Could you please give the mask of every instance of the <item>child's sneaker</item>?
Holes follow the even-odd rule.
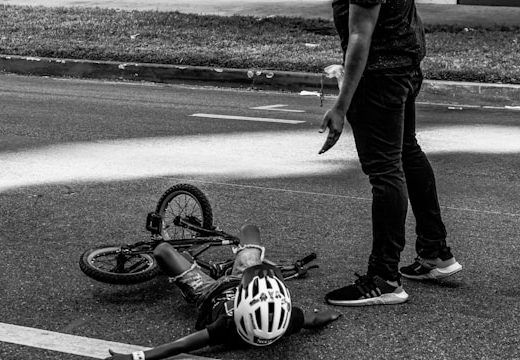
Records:
[[[329,304],[343,306],[385,305],[390,304],[398,304],[407,301],[408,295],[402,287],[400,281],[393,283],[385,280],[378,276],[370,277],[366,275],[362,276],[355,274],[358,278],[353,284],[335,290],[326,294],[325,299]]]
[[[416,280],[435,279],[441,279],[452,275],[462,270],[462,266],[452,257],[446,260],[441,260],[440,258],[432,259],[424,259],[420,257],[417,257],[412,265],[400,268],[400,272],[403,277]]]

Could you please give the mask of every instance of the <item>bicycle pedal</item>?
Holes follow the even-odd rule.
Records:
[[[150,231],[153,234],[160,234],[161,230],[162,221],[162,217],[158,214],[154,212],[150,212],[147,216],[146,223],[146,230]]]

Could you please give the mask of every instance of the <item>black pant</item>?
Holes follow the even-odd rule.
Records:
[[[347,115],[353,131],[357,150],[363,172],[368,175],[372,187],[373,199],[372,204],[373,246],[369,261],[368,275],[378,275],[388,280],[395,280],[399,278],[398,265],[405,242],[405,222],[409,197],[416,222],[416,252],[423,258],[439,258],[446,259],[451,257],[450,249],[446,245],[446,230],[441,218],[433,170],[426,156],[417,143],[415,131],[415,100],[419,92],[423,79],[420,67],[416,67],[388,70],[381,72],[364,74],[357,88]]]

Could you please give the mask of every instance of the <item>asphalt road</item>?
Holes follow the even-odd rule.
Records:
[[[151,347],[193,331],[194,316],[177,291],[162,278],[137,287],[108,286],[89,280],[78,270],[77,259],[83,250],[100,244],[137,241],[144,237],[144,218],[166,188],[181,181],[194,183],[207,193],[213,206],[217,224],[231,232],[247,220],[259,224],[272,259],[290,259],[316,249],[322,267],[305,280],[292,282],[293,297],[306,311],[324,307],[323,293],[352,279],[352,271],[363,272],[370,245],[370,190],[358,164],[350,132],[347,128],[338,145],[325,155],[316,155],[325,136],[316,132],[330,97],[320,109],[318,98],[289,94],[212,88],[23,77],[2,75],[0,81],[0,240],[4,260],[0,263],[2,322]],[[422,284],[406,281],[405,288],[412,297],[408,305],[359,309],[339,308],[344,317],[319,333],[304,332],[272,348],[232,351],[220,348],[199,353],[207,356],[236,359],[333,358],[371,359],[384,358],[444,359],[519,358],[519,332],[518,239],[520,232],[520,121],[519,112],[475,109],[451,110],[444,106],[422,104],[418,109],[418,136],[435,169],[450,244],[465,270],[448,281]],[[0,359],[80,359],[75,356],[0,343]],[[413,260],[413,218],[410,214],[407,230],[409,244],[403,254],[404,263]],[[194,113],[264,118],[259,121],[197,117]],[[297,123],[266,122],[265,118],[301,121]],[[274,110],[251,109],[275,105]]]

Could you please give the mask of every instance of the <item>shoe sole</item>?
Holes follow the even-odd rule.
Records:
[[[332,305],[343,306],[357,306],[380,305],[391,305],[403,303],[407,301],[409,296],[403,289],[400,293],[395,293],[383,294],[377,297],[364,299],[344,301],[340,300],[333,300],[327,299],[326,302]]]
[[[425,274],[419,275],[413,275],[401,273],[402,276],[409,279],[418,280],[423,280],[442,279],[454,275],[462,270],[462,266],[457,262],[445,268],[436,268]]]

